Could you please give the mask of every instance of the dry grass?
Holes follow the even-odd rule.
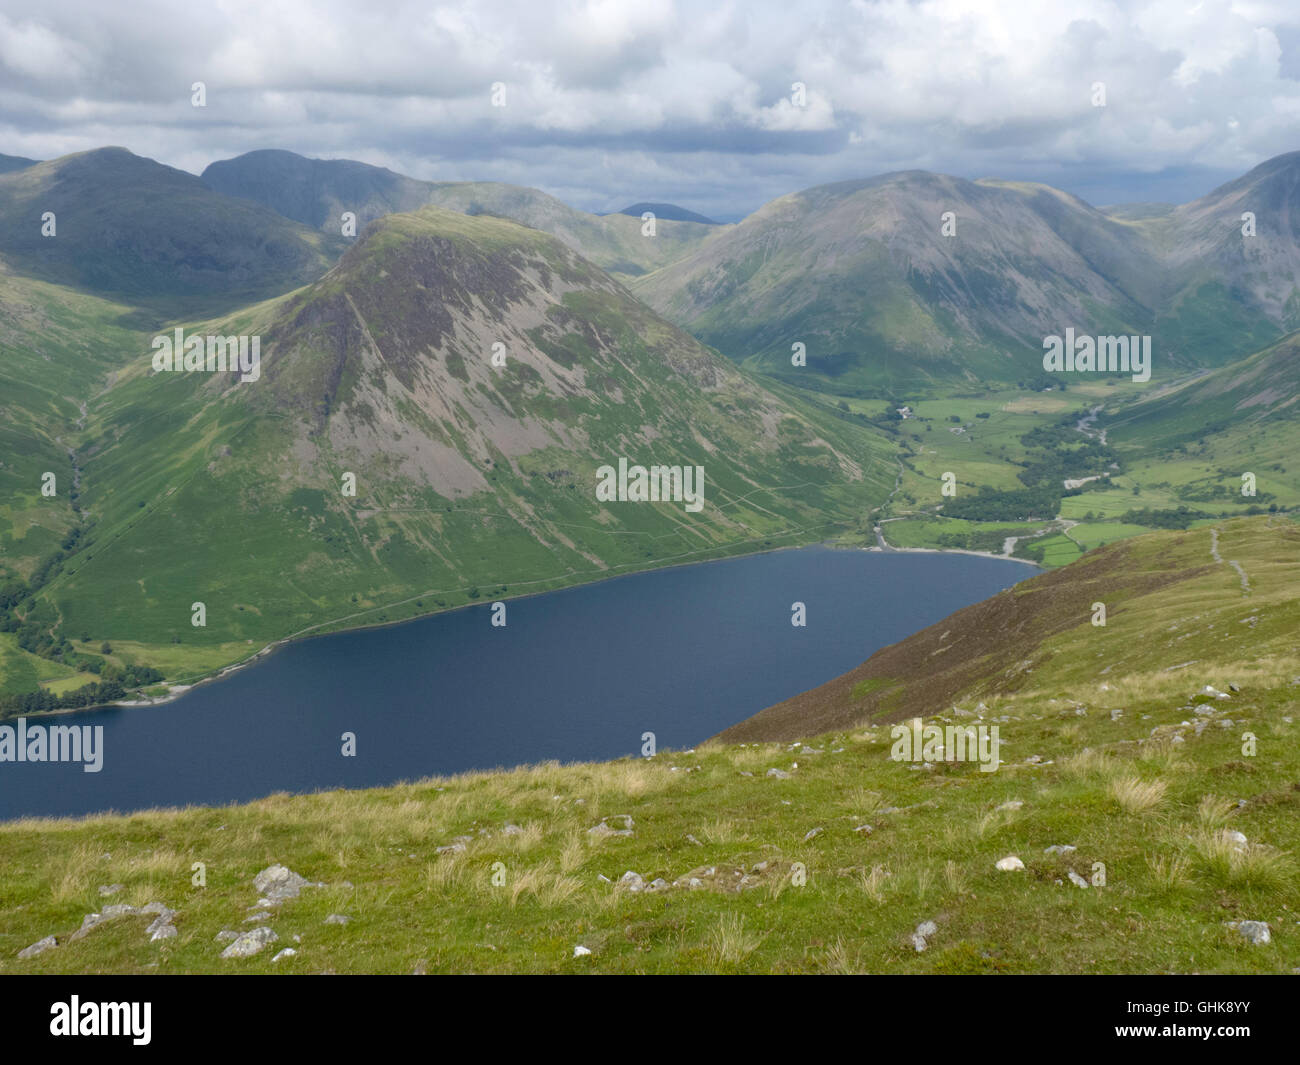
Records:
[[[741,962],[758,948],[764,938],[761,934],[746,930],[743,916],[736,914],[724,914],[710,934],[708,944],[709,955],[719,964],[737,964]]]
[[[1134,776],[1126,776],[1113,781],[1110,792],[1121,808],[1127,813],[1135,815],[1143,813],[1159,805],[1164,799],[1167,789],[1167,784],[1164,780],[1143,781]]]

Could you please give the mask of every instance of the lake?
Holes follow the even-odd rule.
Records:
[[[31,723],[103,725],[103,766],[99,773],[85,773],[79,764],[0,763],[0,819],[243,801],[278,792],[381,785],[439,774],[540,762],[599,760],[640,753],[644,733],[653,731],[658,748],[687,748],[771,705],[853,668],[877,650],[1039,571],[1023,564],[963,554],[873,552],[812,547],[648,572],[507,602],[506,626],[492,627],[490,603],[389,627],[340,633],[292,643],[219,681],[199,686],[172,703],[148,708],[117,708],[27,720]],[[806,604],[806,628],[790,624],[795,601]],[[343,757],[343,733],[355,735],[355,756]]]

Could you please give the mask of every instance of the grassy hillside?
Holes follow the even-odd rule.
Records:
[[[782,388],[768,389],[631,298],[621,286],[552,237],[501,219],[429,208],[376,221],[333,270],[309,287],[215,320],[183,323],[187,333],[262,336],[260,380],[237,384],[231,374],[153,374],[145,337],[107,388],[91,397],[84,420],[62,430],[77,455],[84,515],[79,538],[16,616],[53,638],[57,659],[92,666],[105,640],[123,665],[149,665],[173,680],[192,679],[292,634],[394,621],[472,602],[561,587],[622,572],[819,540],[854,526],[861,511],[885,500],[892,477],[884,434]],[[596,500],[597,469],[624,457],[631,463],[704,466],[704,509],[692,514],[680,502],[604,504]],[[192,626],[192,603],[206,604],[206,627]],[[507,355],[504,368],[490,362],[495,343]],[[356,495],[344,494],[344,474],[356,475]]]
[[[1292,524],[1263,518],[1131,541],[1004,594],[1024,603],[987,636],[964,684],[928,723],[999,725],[1005,762],[993,773],[964,762],[901,763],[891,759],[888,721],[929,710],[909,695],[922,670],[907,675],[895,703],[801,742],[709,743],[692,752],[662,752],[650,759],[467,775],[376,790],[273,797],[251,805],[0,825],[0,972],[464,972],[1287,973],[1300,964],[1295,850],[1300,838],[1300,769],[1295,720],[1300,533]],[[109,902],[172,907],[176,936],[153,943],[144,931],[152,916],[118,916],[74,941],[69,935]],[[257,916],[256,874],[276,862],[319,884]],[[264,922],[278,939],[250,958],[221,958],[221,931],[246,932]],[[1269,923],[1272,942],[1256,946],[1232,925],[1243,920]],[[1106,628],[1085,620],[1098,589],[1113,602]],[[50,934],[59,945],[27,960],[14,955]],[[925,632],[905,642],[926,658],[935,637]],[[975,637],[960,613],[949,620],[964,642]],[[1004,873],[994,864],[1014,854],[1026,868]],[[194,862],[204,863],[206,886],[194,887]],[[1243,752],[1243,733],[1257,737],[1254,753]],[[1032,591],[1051,581],[1052,597]]]

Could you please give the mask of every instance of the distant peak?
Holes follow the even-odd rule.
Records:
[[[615,213],[637,217],[647,212],[651,212],[659,219],[677,221],[688,221],[703,224],[714,225],[721,224],[714,220],[676,205],[667,203],[659,203],[643,202],[630,205]]]

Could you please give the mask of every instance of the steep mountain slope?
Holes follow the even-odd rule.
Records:
[[[1085,576],[1056,586],[1068,598],[1124,594],[1130,578],[1145,588],[1167,550],[1201,575],[1124,599],[1106,629],[1069,630],[1025,650],[1010,640],[989,652],[983,676],[994,679],[1033,655],[1024,686],[1004,698],[985,694],[979,678],[925,725],[999,728],[1001,765],[987,773],[972,761],[898,761],[889,728],[838,729],[805,743],[702,744],[694,750],[588,765],[549,765],[418,781],[388,788],[273,797],[245,805],[0,824],[0,890],[11,910],[0,932],[0,971],[11,973],[615,972],[1288,974],[1295,966],[1300,749],[1294,712],[1300,606],[1295,527],[1265,520],[1225,524],[1216,546],[1251,575],[1251,594],[1244,597],[1232,569],[1212,560],[1209,532],[1157,534],[1128,554],[1112,549],[1102,575],[1086,561],[1067,567]],[[259,895],[253,879],[273,861],[318,884],[271,912],[280,943],[252,957],[222,959],[219,932],[249,928],[239,920]],[[175,936],[160,946],[144,931],[152,913],[125,914],[78,938],[67,935],[104,907],[98,884],[123,884],[118,899],[139,908],[157,899],[178,910]],[[178,892],[198,859],[221,871],[202,891]],[[627,836],[592,831],[612,814],[628,817]],[[944,623],[963,646],[975,635],[957,616]],[[1270,939],[1249,939],[1243,921],[1268,922]],[[49,935],[58,945],[25,958],[18,953]],[[348,928],[321,928],[330,913],[350,915]],[[301,932],[294,957],[276,951]]]
[[[814,188],[773,201],[679,263],[633,282],[636,293],[657,309],[737,360],[795,382],[852,394],[935,380],[1017,379],[1041,373],[1042,338],[1071,324],[1104,334],[1150,317],[1142,304],[1151,262],[1138,235],[1074,198],[1043,187],[971,181],[914,171]],[[806,344],[807,368],[791,367],[791,344]],[[955,236],[942,233],[944,212],[955,213]]]
[[[117,148],[106,148],[59,158],[0,176],[0,253],[16,272],[165,311],[183,305],[191,312],[199,305],[215,311],[283,292],[319,277],[342,249],[342,242],[294,223],[268,209],[216,193],[193,176]],[[42,235],[48,214],[53,214],[54,235]]]
[[[262,361],[257,379],[239,383],[228,373],[152,373],[148,340],[107,392],[92,402],[80,446],[86,537],[39,597],[62,632],[87,633],[177,675],[247,655],[264,643],[302,630],[390,621],[491,596],[537,591],[655,565],[815,540],[885,497],[894,477],[883,437],[835,412],[766,388],[631,298],[621,286],[552,237],[504,220],[428,208],[374,222],[328,275],[299,292],[256,305],[215,323],[185,323],[186,334],[260,335]],[[690,512],[682,502],[601,502],[595,496],[600,466],[628,464],[703,466],[703,509]],[[206,603],[206,628],[191,627],[191,603]],[[355,497],[344,493],[345,475],[355,475]]]
[[[1162,295],[1160,315],[1153,329],[1172,354],[1187,354],[1202,364],[1216,366],[1262,346],[1284,332],[1300,327],[1300,151],[1269,159],[1241,177],[1167,213],[1137,221],[1134,225],[1160,256]],[[1254,214],[1255,235],[1245,235],[1243,214]]]
[[[1191,691],[1198,690],[1194,677],[1244,676],[1269,670],[1271,658],[1295,655],[1294,627],[1300,582],[1300,526],[1285,518],[1244,518],[1182,532],[1161,532],[1093,550],[1069,566],[1032,578],[877,653],[858,668],[724,731],[718,738],[724,742],[787,741],[830,730],[946,712],[953,701],[1071,694],[1073,702],[1121,706],[1139,693],[1146,677],[1186,668]],[[1093,625],[1097,602],[1106,604],[1105,625]]]
[[[665,216],[658,220],[654,237],[642,235],[640,220],[620,215],[598,216],[579,211],[536,189],[493,182],[424,182],[356,161],[309,159],[291,152],[263,150],[210,164],[201,180],[222,193],[259,202],[295,220],[337,235],[343,211],[355,212],[359,227],[385,215],[433,205],[471,215],[495,214],[551,234],[595,264],[612,273],[635,276],[674,261],[713,234],[717,226],[703,219],[676,220]]]

